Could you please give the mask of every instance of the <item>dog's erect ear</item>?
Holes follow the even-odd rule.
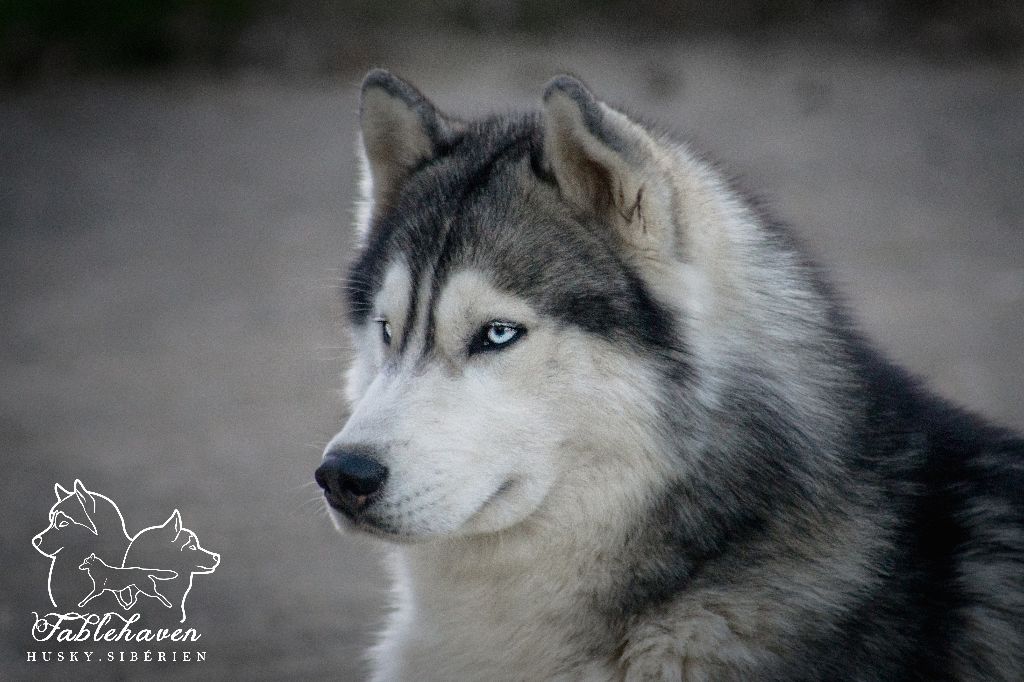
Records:
[[[182,526],[182,521],[179,509],[178,511],[176,508],[172,513],[171,517],[167,520],[171,523],[170,524],[173,529],[176,537],[180,533]]]
[[[179,510],[175,509],[172,513],[158,528],[167,529],[175,538],[179,534],[182,527],[182,522],[180,512]]]
[[[91,514],[95,512],[95,500],[92,493],[85,488],[83,483],[77,478],[74,483],[73,490],[82,508],[86,525],[94,535],[98,535],[98,531],[92,518]]]
[[[383,69],[377,69],[368,73],[362,83],[360,110],[362,149],[365,162],[364,175],[364,200],[379,205],[392,201],[397,190],[412,169],[426,160],[433,158],[450,139],[456,124],[438,111],[435,106],[414,87]]]
[[[614,225],[627,242],[643,250],[670,253],[674,243],[671,190],[663,153],[647,131],[622,113],[597,100],[580,81],[570,76],[558,76],[549,83],[544,94],[544,155],[564,198],[584,213]]]
[[[88,503],[94,510],[95,504],[92,492],[87,490],[79,478],[74,481],[74,491],[79,497],[83,499],[83,504]]]
[[[54,491],[56,496],[58,500],[63,500],[72,492],[66,489],[59,483],[55,483]]]
[[[95,512],[96,503],[92,492],[87,490],[82,482],[77,478],[74,483],[74,492],[79,498],[85,510],[90,513]]]

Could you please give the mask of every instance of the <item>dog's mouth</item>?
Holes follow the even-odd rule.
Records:
[[[374,517],[372,507],[378,500],[379,494],[351,497],[344,500],[329,490],[324,492],[324,498],[330,508],[343,518],[347,526],[369,534],[387,538],[400,536],[401,532],[378,519]]]
[[[414,543],[418,538],[415,534],[397,527],[387,521],[374,517],[372,513],[362,513],[351,515],[339,510],[340,515],[344,517],[344,525],[350,530],[368,535],[391,542],[405,544]]]
[[[351,496],[344,500],[333,492],[328,490],[324,492],[324,497],[330,507],[352,521],[358,521],[368,515],[370,507],[382,496],[379,494]]]
[[[335,499],[333,493],[325,492],[325,498],[329,506],[342,517],[347,528],[385,540],[405,544],[425,539],[432,533],[421,534],[396,526],[389,518],[388,513],[382,517],[375,513],[379,510],[373,505],[381,495],[375,494],[368,497],[365,503],[353,510],[351,502],[347,504]],[[516,486],[517,481],[511,478],[502,482],[459,527],[470,523],[484,513]]]
[[[342,500],[330,491],[325,491],[324,498],[331,510],[335,511],[334,520],[349,530],[392,542],[404,544],[412,543],[422,538],[415,533],[396,525],[397,518],[393,520],[388,513],[380,514],[381,510],[378,506],[384,495],[382,491],[366,496]]]
[[[63,546],[52,550],[46,549],[42,547],[42,543],[41,539],[38,543],[34,539],[32,544],[35,549],[44,556],[52,558],[56,557],[64,548]]]
[[[484,500],[468,519],[467,523],[480,516],[496,502],[503,497],[515,486],[516,482],[514,478],[507,479]]]

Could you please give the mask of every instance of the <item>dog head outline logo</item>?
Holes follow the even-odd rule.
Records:
[[[213,573],[220,564],[220,555],[202,547],[195,532],[183,526],[180,511],[175,509],[169,517],[161,524],[145,528],[135,535],[126,551],[122,565],[127,568],[137,568],[143,566],[156,566],[176,572],[180,578],[176,581],[180,595],[175,601],[180,604],[182,623],[186,620],[185,602],[192,588],[195,576]]]
[[[48,513],[49,525],[32,538],[32,545],[41,554],[51,559],[47,585],[48,595],[53,606],[58,608],[68,605],[57,603],[61,601],[55,593],[55,570],[59,562],[64,562],[73,570],[87,554],[100,547],[106,548],[110,552],[127,546],[130,541],[120,509],[109,497],[87,489],[80,479],[76,479],[70,491],[57,482],[53,488],[57,499]]]
[[[87,489],[81,481],[76,479],[70,491],[57,482],[54,488],[57,499],[48,512],[49,525],[31,538],[32,546],[51,561],[46,588],[51,604],[58,609],[80,608],[109,592],[123,610],[131,610],[140,604],[139,596],[151,597],[167,608],[179,607],[181,615],[180,622],[186,621],[185,602],[193,586],[194,576],[213,573],[220,562],[220,555],[202,547],[195,532],[183,526],[180,511],[176,509],[162,524],[147,527],[132,536],[128,534],[120,509],[109,497]]]

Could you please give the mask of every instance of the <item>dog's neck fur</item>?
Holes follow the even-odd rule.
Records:
[[[575,534],[541,528],[529,521],[512,530],[491,536],[454,539],[398,548],[393,555],[397,605],[403,617],[395,634],[378,653],[378,679],[463,679],[467,671],[514,671],[524,679],[550,679],[559,671],[576,675],[587,666],[593,666],[593,652],[616,650],[620,638],[610,629],[594,627],[595,595],[582,592],[581,585],[594,589],[594,579],[580,580],[584,573],[602,574],[606,583],[610,578],[601,562],[613,548],[610,538],[583,527]],[[421,667],[416,670],[400,666],[414,658]],[[616,667],[613,660],[606,661],[609,673]],[[574,658],[566,658],[567,652],[574,652]],[[589,678],[597,671],[589,667]]]

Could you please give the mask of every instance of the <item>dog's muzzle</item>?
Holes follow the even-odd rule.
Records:
[[[388,477],[388,469],[376,460],[363,454],[344,451],[332,451],[326,454],[322,463],[315,473],[315,480],[325,492],[325,498],[332,507],[353,518],[373,503]]]

